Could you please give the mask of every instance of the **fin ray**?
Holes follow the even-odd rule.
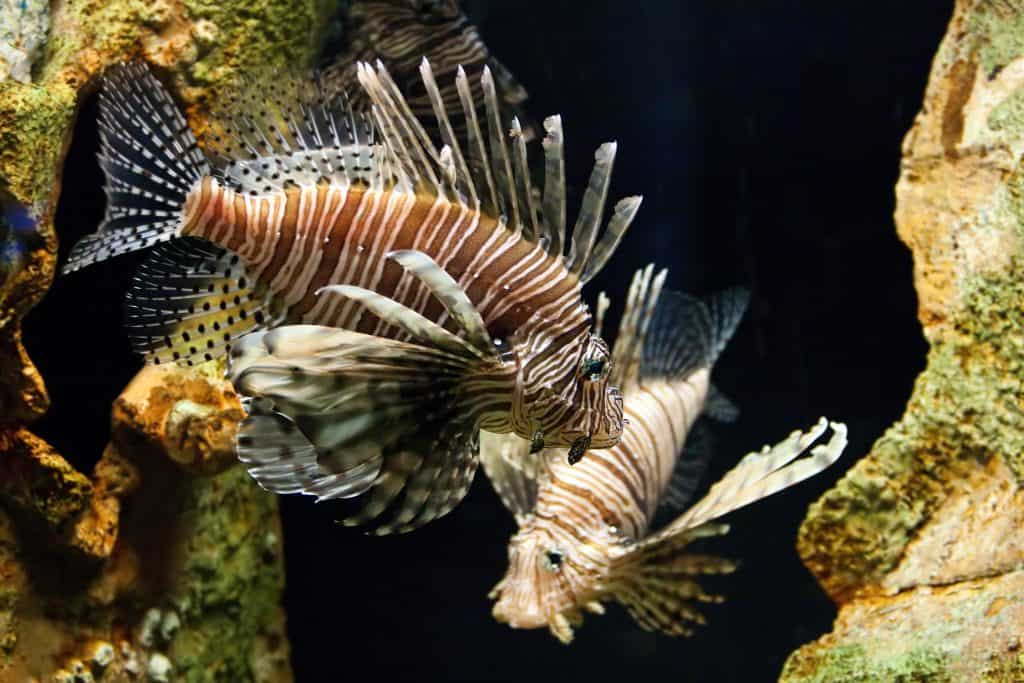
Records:
[[[269,297],[246,272],[244,265],[236,255],[195,238],[185,238],[160,245],[139,268],[125,301],[126,323],[135,350],[153,363],[181,362],[189,365],[223,356],[239,337],[273,323]]]
[[[531,453],[531,443],[513,433],[498,434],[482,431],[480,437],[480,460],[487,478],[507,509],[520,521],[533,511],[538,489],[538,481],[541,470],[541,452]]]
[[[147,248],[175,237],[180,229],[180,214],[187,195],[196,181],[210,172],[209,164],[199,149],[187,122],[164,87],[142,62],[113,65],[104,76],[100,97],[99,129],[101,142],[99,161],[106,177],[107,206],[103,222],[96,232],[83,238],[74,247],[61,273],[66,274],[119,255]]]
[[[724,348],[739,322],[750,296],[745,289],[733,288],[715,294],[706,302],[680,292],[667,292],[659,304],[644,343],[641,377],[683,377],[700,368],[710,368]]]
[[[482,317],[462,287],[426,253],[412,250],[391,251],[387,256],[423,282],[434,296],[443,304],[447,312],[465,334],[470,342],[479,352],[491,356],[495,355],[494,346]],[[443,324],[443,318],[437,322]]]
[[[563,254],[566,237],[564,161],[560,118],[550,116],[545,122],[545,178],[540,210],[534,203],[525,144],[526,132],[516,118],[511,121],[508,133],[503,127],[494,75],[486,66],[479,77],[484,124],[478,120],[473,90],[463,69],[456,70],[456,92],[467,121],[464,151],[450,126],[446,103],[434,79],[434,72],[427,61],[421,65],[421,74],[445,147],[438,152],[381,62],[374,68],[362,62],[358,67],[359,81],[373,104],[373,113],[383,136],[388,155],[400,168],[404,181],[425,192],[457,201],[446,189],[450,185],[478,200],[482,211],[496,220],[506,219],[507,227],[530,241],[539,242],[584,284],[594,277],[609,260],[632,221],[640,205],[640,197],[629,197],[617,203],[611,220],[600,234],[616,147],[614,143],[603,144],[595,154],[595,162],[570,242],[569,255]],[[511,136],[511,152],[506,138]]]
[[[408,531],[447,513],[464,496],[473,477],[477,455],[476,414],[458,402],[458,383],[478,361],[424,346],[339,329],[310,325],[289,325],[247,335],[233,351],[228,373],[237,390],[257,401],[271,402],[277,412],[293,423],[315,452],[315,462],[307,456],[300,469],[287,462],[259,460],[255,455],[246,455],[253,465],[267,469],[255,471],[269,485],[323,498],[361,496],[360,509],[343,522],[351,526],[376,526],[372,533],[383,534]]]

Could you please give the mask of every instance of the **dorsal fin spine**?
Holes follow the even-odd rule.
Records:
[[[489,68],[485,66],[481,76],[481,83],[484,94],[485,112],[491,144],[491,157],[499,192],[499,200],[504,202],[504,210],[510,219],[517,233],[521,232],[522,228],[515,188],[515,183],[499,115],[493,80]]]
[[[462,190],[467,193],[470,199],[474,204],[478,203],[477,192],[461,149],[450,124],[441,94],[438,88],[428,61],[424,57],[420,66],[420,72],[438,122],[444,143],[451,151],[453,156],[458,175],[458,180]]]
[[[506,217],[509,228],[529,240],[540,243],[584,284],[597,274],[612,255],[640,206],[639,197],[631,197],[617,203],[612,217],[602,233],[603,217],[616,150],[616,143],[605,143],[595,152],[595,163],[570,240],[566,237],[564,164],[561,120],[556,116],[545,119],[545,179],[540,211],[533,200],[523,130],[514,118],[509,131],[503,131],[493,75],[487,67],[482,70],[480,83],[483,94],[482,113],[488,127],[485,135],[478,119],[478,109],[464,69],[456,69],[456,88],[467,123],[465,149],[456,138],[430,64],[424,59],[420,71],[447,152],[438,151],[383,65],[378,62],[375,69],[362,62],[357,68],[359,80],[373,104],[374,117],[384,135],[389,154],[418,189],[474,204],[493,218]],[[563,252],[567,240],[571,244],[567,257]],[[511,149],[505,137],[511,137]]]
[[[488,161],[482,133],[479,124],[476,109],[472,99],[472,94],[466,73],[460,65],[457,70],[456,85],[463,111],[467,121],[467,143],[469,148],[470,158],[483,171],[488,195],[489,205],[480,205],[496,214],[498,209],[496,192]]]
[[[635,272],[632,279],[620,324],[612,352],[613,381],[626,391],[638,378],[642,350],[644,346],[648,329],[667,276],[667,269],[662,269],[655,276],[653,263]]]

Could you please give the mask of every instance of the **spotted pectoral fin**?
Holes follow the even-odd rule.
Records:
[[[235,254],[197,238],[184,238],[158,246],[140,267],[126,297],[126,324],[135,350],[154,363],[178,362],[189,365],[224,356],[237,339],[268,324],[271,319],[269,298],[246,272],[244,265]]]
[[[310,469],[308,457],[302,468],[289,470],[289,490],[322,498],[362,495],[358,510],[344,521],[350,525],[374,525],[374,534],[408,531],[447,513],[465,494],[475,472],[477,451],[477,414],[460,402],[459,383],[475,369],[474,360],[428,347],[342,330],[311,325],[294,325],[248,335],[234,350],[228,372],[237,390],[246,396],[271,402],[278,413],[291,422],[313,449],[317,469]],[[269,473],[278,474],[286,464],[278,459]],[[269,448],[251,442],[250,451]],[[354,482],[367,485],[357,492]]]
[[[480,459],[485,473],[507,509],[515,515],[518,520],[533,512],[538,488],[538,479],[542,473],[541,462],[548,452],[533,450],[530,442],[512,433],[498,434],[482,431],[480,437]]]

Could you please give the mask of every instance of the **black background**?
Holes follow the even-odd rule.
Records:
[[[729,600],[706,610],[710,623],[692,639],[673,639],[639,631],[618,608],[586,622],[569,648],[542,631],[516,632],[492,620],[486,593],[504,572],[505,543],[514,525],[481,476],[456,513],[409,536],[371,539],[334,525],[330,507],[299,498],[282,499],[288,578],[286,600],[297,681],[340,681],[373,674],[385,680],[629,680],[640,676],[676,681],[774,681],[789,651],[829,630],[836,611],[800,563],[793,544],[805,508],[834,482],[900,414],[926,350],[916,319],[910,253],[897,239],[891,219],[901,142],[920,104],[930,64],[950,15],[950,3],[920,0],[881,4],[850,0],[635,2],[532,0],[502,3],[473,0],[468,6],[490,47],[531,91],[530,109],[537,118],[559,111],[564,119],[569,180],[584,184],[596,145],[613,138],[620,144],[612,195],[644,194],[644,205],[622,248],[589,294],[604,288],[620,303],[632,271],[652,260],[670,268],[669,285],[699,294],[742,283],[754,292],[750,311],[715,371],[715,381],[744,411],[736,424],[716,428],[716,453],[706,486],[747,452],[826,415],[849,424],[851,444],[841,463],[810,482],[730,516],[733,533],[704,547],[742,561],[740,571],[713,584]],[[139,367],[120,325],[120,302],[138,257],[126,257],[55,284],[50,296],[26,319],[27,347],[48,380],[54,408],[36,428],[80,467],[90,468],[108,438],[109,404]],[[63,257],[74,239],[96,228],[104,202],[96,162],[95,101],[85,102],[66,167],[57,223]]]

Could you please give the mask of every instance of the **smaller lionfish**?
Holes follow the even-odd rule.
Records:
[[[419,68],[444,145],[438,150],[383,65],[360,65],[359,82],[373,105],[368,120],[315,84],[244,92],[217,125],[216,156],[208,160],[170,95],[143,64],[115,66],[105,77],[100,99],[101,166],[107,175],[108,212],[98,231],[75,244],[64,272],[154,246],[128,294],[128,322],[136,348],[154,362],[201,363],[230,355],[230,373],[237,390],[250,399],[250,416],[239,429],[238,455],[261,486],[276,493],[305,493],[323,499],[361,497],[362,508],[345,522],[376,525],[379,533],[411,530],[446,513],[464,496],[477,466],[478,430],[516,434],[541,446],[568,447],[570,459],[617,442],[623,428],[621,394],[607,382],[611,367],[607,344],[592,333],[592,318],[581,289],[609,260],[640,206],[640,197],[621,199],[604,219],[616,144],[601,145],[573,227],[567,221],[562,126],[557,115],[545,121],[543,194],[536,198],[529,183],[526,145],[516,120],[508,132],[501,125],[494,80],[485,66],[478,81],[484,98],[482,120],[465,71],[457,70],[454,82],[467,135],[457,138],[429,63]]]
[[[627,427],[617,447],[589,453],[581,463],[571,468],[550,448],[531,460],[527,456],[528,445],[509,436],[483,435],[481,457],[484,468],[506,506],[515,514],[519,529],[509,542],[509,570],[492,592],[495,618],[515,628],[547,627],[561,642],[569,644],[585,610],[601,615],[604,601],[619,601],[642,628],[687,636],[693,625],[704,621],[695,603],[721,601],[721,597],[704,592],[697,580],[700,575],[732,572],[736,565],[728,560],[687,550],[698,539],[725,534],[729,528],[715,519],[806,479],[832,465],[846,446],[846,427],[833,421],[833,435],[827,444],[815,446],[808,458],[797,459],[829,426],[824,418],[806,433],[797,431],[775,446],[747,455],[700,500],[660,530],[652,533],[649,526],[660,504],[682,509],[696,486],[694,462],[678,456],[693,425],[702,412],[715,411],[724,419],[727,400],[711,396],[710,370],[743,313],[747,294],[731,289],[705,303],[680,293],[665,292],[652,323],[651,316],[665,277],[665,270],[652,280],[650,266],[634,277],[614,349],[615,379],[623,386]],[[602,293],[599,314],[608,306]]]
[[[510,127],[513,116],[519,120],[524,138],[528,141],[535,137],[536,127],[524,110],[527,92],[510,71],[489,50],[478,31],[461,10],[457,0],[355,0],[343,18],[347,47],[324,71],[324,79],[329,84],[348,91],[356,109],[370,103],[358,85],[358,63],[381,61],[406,95],[410,109],[419,120],[429,121],[433,111],[430,97],[420,77],[420,63],[425,57],[433,66],[442,100],[452,113],[452,129],[459,135],[466,133],[467,121],[458,108],[460,96],[453,81],[460,68],[468,75],[473,99],[481,103],[484,97],[479,78],[485,66],[492,75],[504,128]],[[431,130],[439,140],[439,129]]]

